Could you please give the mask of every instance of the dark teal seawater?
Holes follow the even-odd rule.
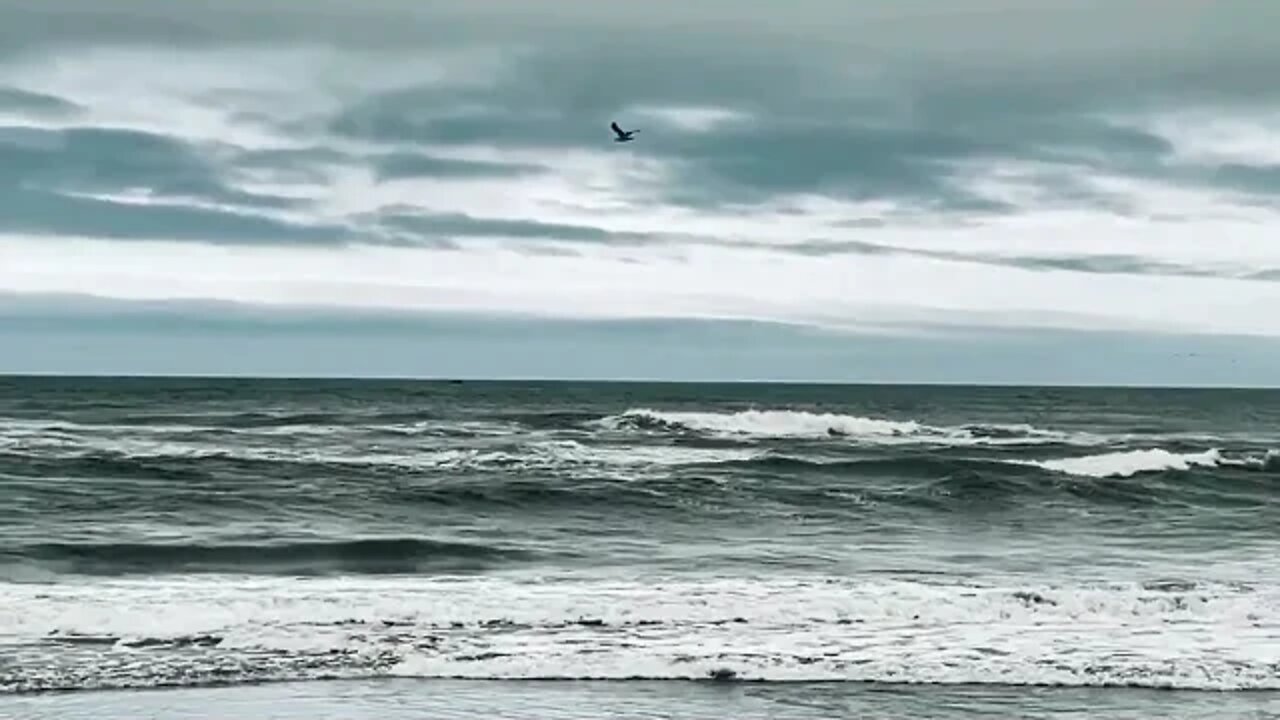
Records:
[[[0,681],[0,693],[380,677],[500,679],[727,680],[1004,688],[1047,686],[1270,692],[1280,681],[1280,392],[1210,390],[139,379],[0,378]]]

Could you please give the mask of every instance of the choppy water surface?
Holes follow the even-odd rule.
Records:
[[[698,680],[789,682],[999,688],[1042,686],[1250,691],[1280,690],[1280,394],[1266,392],[882,387],[9,379],[0,384],[0,693],[351,678]]]

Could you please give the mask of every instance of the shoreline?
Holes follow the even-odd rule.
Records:
[[[0,696],[0,707],[10,706],[16,719],[50,718],[111,720],[141,717],[192,718],[198,717],[359,718],[390,720],[426,717],[540,717],[569,719],[665,716],[720,718],[820,718],[836,716],[891,717],[964,717],[970,714],[1049,714],[1056,717],[1123,718],[1137,714],[1173,718],[1251,718],[1280,702],[1280,691],[1249,691],[1237,692],[1119,688],[965,685],[899,685],[835,683],[767,683],[672,681],[443,680],[400,678],[288,681],[214,687],[175,687],[140,690],[95,690]]]

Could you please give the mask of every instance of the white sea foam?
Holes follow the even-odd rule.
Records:
[[[1079,476],[1102,478],[1107,477],[1127,477],[1142,473],[1170,470],[1188,470],[1194,467],[1214,467],[1224,462],[1220,450],[1212,449],[1197,453],[1176,453],[1158,448],[1151,448],[1108,453],[1072,458],[1038,461],[1029,463],[1049,470]]]
[[[215,429],[201,424],[91,425],[70,422],[0,419],[0,451],[66,458],[105,455],[142,460],[209,459],[381,466],[417,470],[562,470],[577,467],[635,473],[696,464],[748,461],[762,457],[765,451],[748,448],[705,448],[635,443],[597,443],[586,437],[563,437],[554,432],[528,431],[510,423],[487,421],[436,423],[431,421],[351,424],[303,423],[296,425]],[[739,440],[810,439],[866,446],[919,444],[952,447],[1068,445],[1086,447],[1136,439],[1130,436],[1057,431],[1024,424],[983,424],[936,426],[915,421],[790,410],[750,410],[735,412],[669,412],[646,409],[633,409],[592,423],[595,427],[625,434],[691,432]],[[1153,446],[1072,457],[1035,459],[1003,458],[999,461],[1083,477],[1129,477],[1145,473],[1215,467],[1270,469],[1280,464],[1280,450],[1259,454],[1225,454],[1215,447],[1197,452],[1177,452]],[[1207,436],[1196,439],[1207,444],[1221,438]],[[225,443],[225,434],[236,435],[237,443]],[[279,443],[281,435],[291,438],[286,446]],[[378,436],[383,433],[395,436],[390,441]],[[445,436],[460,431],[466,438]]]
[[[99,581],[86,585],[0,585],[0,643],[20,660],[0,668],[0,687],[148,685],[210,681],[216,668],[234,668],[233,678],[314,677],[316,657],[330,658],[329,674],[491,678],[705,678],[712,670],[730,669],[743,679],[1089,685],[1125,684],[1206,689],[1280,688],[1280,587],[1207,585],[1149,590],[1139,585],[1055,586],[987,586],[805,577],[612,580],[489,578],[254,579],[226,577]],[[178,652],[128,650],[129,641],[199,637],[221,638],[216,647]],[[76,637],[99,638],[101,644],[67,647]]]
[[[1274,469],[1280,456],[1280,452],[1272,449],[1261,455],[1248,455],[1233,457],[1225,457],[1219,449],[1213,448],[1200,452],[1188,452],[1180,453],[1158,448],[1150,448],[1113,452],[1079,457],[1033,461],[1011,461],[1038,466],[1048,470],[1079,476],[1100,478],[1113,477],[1130,477],[1138,474],[1174,470],[1186,471],[1198,467],[1241,467],[1263,469]]]
[[[729,412],[677,412],[637,408],[603,420],[604,425],[614,428],[637,425],[676,426],[716,435],[764,438],[846,438],[850,441],[882,444],[903,443],[933,443],[947,445],[994,445],[1055,443],[1092,444],[1103,442],[1102,438],[1083,433],[1067,433],[1037,428],[1024,424],[1004,425],[931,426],[914,420],[897,420],[836,413],[822,413],[782,409]]]
[[[700,448],[671,446],[589,445],[577,440],[521,432],[507,424],[491,422],[451,422],[444,426],[424,422],[342,426],[326,424],[229,430],[219,427],[219,434],[209,435],[210,427],[181,424],[138,426],[0,420],[0,451],[35,454],[45,457],[77,458],[103,455],[144,461],[221,459],[266,462],[288,462],[356,466],[372,465],[409,470],[570,470],[576,467],[609,468],[632,473],[693,464],[742,461],[758,457],[762,452],[743,448]],[[480,439],[475,443],[447,439],[432,443],[440,430],[463,431]],[[363,434],[372,431],[402,435],[389,443]],[[231,444],[224,441],[226,432],[235,433],[239,441]],[[280,444],[281,435],[288,435],[290,443]]]
[[[635,446],[621,447],[592,447],[572,440],[535,441],[516,451],[488,451],[473,449],[450,449],[402,458],[406,462],[440,468],[480,468],[486,466],[505,466],[523,470],[562,468],[575,465],[590,466],[613,466],[635,470],[707,463],[742,461],[758,457],[763,453],[746,449],[673,447],[668,446],[652,447]]]

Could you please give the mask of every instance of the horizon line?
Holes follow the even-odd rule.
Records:
[[[687,385],[790,386],[831,387],[921,387],[1015,389],[1021,388],[1079,390],[1193,390],[1280,391],[1280,385],[1245,385],[1205,384],[1199,385],[1075,383],[1066,382],[1050,383],[1014,382],[922,381],[845,380],[825,379],[802,380],[730,378],[715,380],[631,377],[593,378],[586,377],[528,376],[488,377],[484,376],[382,375],[303,375],[285,374],[129,373],[0,372],[0,379],[141,380],[245,381],[338,382],[453,384],[459,383],[504,384]]]

